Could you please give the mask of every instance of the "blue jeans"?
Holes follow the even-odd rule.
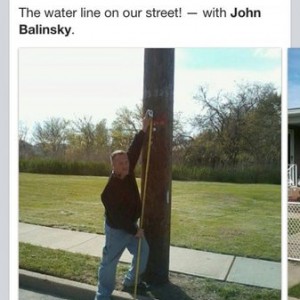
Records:
[[[109,300],[115,286],[116,268],[120,258],[126,247],[133,256],[132,263],[124,279],[123,284],[127,286],[133,286],[135,282],[136,267],[136,263],[139,239],[123,230],[114,229],[105,224],[105,233],[106,237],[105,246],[103,250],[102,260],[99,267],[98,274],[98,288],[96,294],[95,300]],[[145,238],[141,239],[140,267],[139,274],[141,274],[145,271],[149,254],[149,247]]]

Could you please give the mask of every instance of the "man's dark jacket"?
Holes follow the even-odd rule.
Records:
[[[141,214],[141,201],[137,184],[135,177],[134,170],[140,154],[143,143],[145,133],[141,131],[135,135],[134,139],[129,148],[127,153],[129,161],[129,174],[125,178],[121,179],[113,173],[111,175],[108,182],[101,195],[101,199],[105,208],[105,212],[106,222],[111,228],[124,230],[129,233],[135,235],[137,232],[137,221]]]

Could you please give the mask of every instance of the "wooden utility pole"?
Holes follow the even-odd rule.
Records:
[[[156,284],[161,284],[168,281],[169,267],[170,229],[171,201],[172,142],[173,128],[173,102],[174,80],[174,49],[145,49],[144,64],[144,84],[143,107],[144,112],[148,109],[153,110],[153,130],[151,152],[146,195],[145,202],[144,227],[146,236],[150,247],[150,254],[147,268],[145,278],[148,282]],[[143,152],[143,159],[142,178],[144,178],[146,159],[146,146]],[[144,184],[142,180],[142,190]]]

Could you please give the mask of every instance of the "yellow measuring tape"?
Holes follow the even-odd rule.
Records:
[[[149,134],[147,150],[146,164],[145,173],[144,184],[142,198],[142,208],[140,220],[139,224],[139,228],[143,228],[144,214],[145,201],[148,178],[148,174],[150,158],[151,146],[152,137],[153,125],[153,118],[151,118],[150,123],[149,130]],[[141,246],[141,238],[139,238],[138,249],[137,259],[136,266],[135,282],[134,291],[134,299],[136,300],[137,298],[137,290],[139,275],[140,264]]]

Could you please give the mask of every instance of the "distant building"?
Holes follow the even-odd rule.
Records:
[[[288,110],[288,171],[288,186],[297,186],[299,181],[299,176],[298,176],[300,165],[300,108],[293,108]]]

